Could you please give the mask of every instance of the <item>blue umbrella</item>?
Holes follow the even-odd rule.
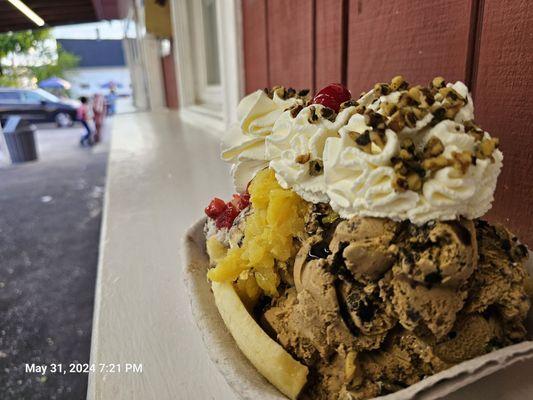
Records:
[[[101,85],[100,84],[100,88],[104,89],[117,88],[121,88],[124,86],[120,83],[119,83],[112,81],[110,81],[108,82]]]
[[[69,82],[61,78],[57,77],[52,77],[39,82],[38,86],[44,89],[66,89],[66,90],[70,89],[71,85]]]

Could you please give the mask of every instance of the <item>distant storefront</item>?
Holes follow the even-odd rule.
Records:
[[[57,42],[66,50],[78,56],[80,60],[78,67],[67,71],[66,77],[72,85],[71,92],[72,97],[86,96],[90,96],[96,93],[107,94],[113,86],[119,96],[130,96],[132,92],[130,73],[125,61],[122,40],[78,39],[58,39]]]

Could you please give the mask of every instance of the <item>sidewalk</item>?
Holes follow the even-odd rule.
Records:
[[[44,376],[25,372],[25,363],[47,364],[54,363],[88,362],[89,358],[92,317],[100,225],[107,159],[107,143],[91,148],[81,148],[78,143],[81,127],[65,129],[40,129],[37,134],[39,161],[0,167],[0,396],[3,400],[16,399],[83,399],[86,393],[87,373],[61,375],[48,373]]]

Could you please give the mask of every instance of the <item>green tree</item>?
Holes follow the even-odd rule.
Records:
[[[55,76],[63,78],[65,77],[65,71],[69,69],[75,68],[79,63],[79,57],[69,52],[64,50],[58,42],[57,47],[57,58],[54,62],[41,65],[37,66],[29,67],[34,77],[39,81]]]
[[[17,32],[8,32],[0,35],[0,75],[3,75],[4,67],[1,61],[5,60],[5,58],[13,54],[20,54],[18,55],[28,54],[30,50],[38,48],[46,40],[52,38],[49,29],[37,29],[35,30],[29,30]]]
[[[46,79],[53,76],[64,77],[65,70],[76,67],[80,59],[73,54],[66,51],[58,44],[56,49],[53,45],[53,38],[48,28],[16,32],[11,32],[0,34],[0,86],[19,86],[23,81],[30,82],[34,82]],[[24,65],[18,65],[16,66],[8,65],[8,59],[15,57],[22,58],[32,53],[31,61]]]

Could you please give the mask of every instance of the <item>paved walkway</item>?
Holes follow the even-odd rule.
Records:
[[[37,137],[40,161],[11,166],[0,165],[0,398],[4,400],[23,399],[85,399],[87,374],[47,374],[43,376],[25,372],[25,363],[41,365],[57,363],[88,362],[89,358],[92,317],[100,225],[107,158],[107,143],[91,148],[81,148],[78,144],[81,128],[58,129],[47,127],[39,129]]]

